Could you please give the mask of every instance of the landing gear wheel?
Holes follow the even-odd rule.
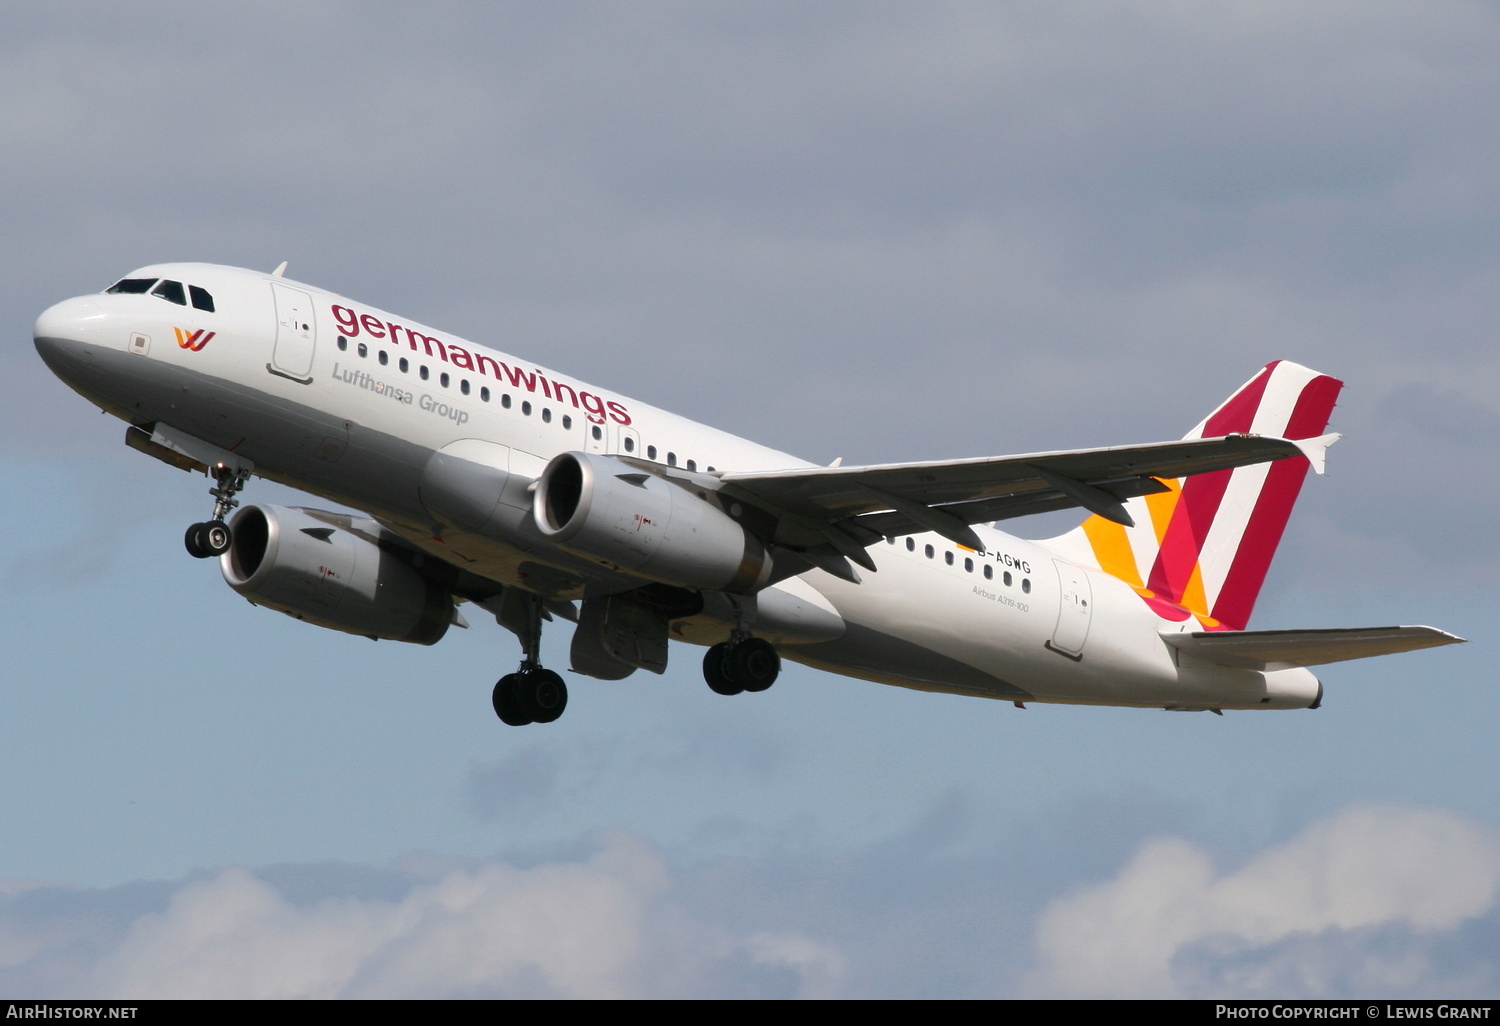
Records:
[[[744,686],[729,678],[726,673],[728,658],[731,647],[728,643],[721,643],[711,646],[703,659],[703,672],[705,680],[711,690],[720,695],[730,696],[739,694],[745,690]]]
[[[516,694],[516,683],[520,674],[510,674],[503,677],[496,683],[492,695],[492,704],[497,716],[508,726],[524,726],[534,721],[521,710]]]
[[[209,492],[215,499],[214,511],[208,521],[191,525],[185,533],[184,542],[188,553],[196,558],[207,558],[221,555],[228,551],[233,541],[232,531],[224,520],[238,504],[234,497],[244,486],[251,473],[251,466],[217,463],[208,470],[217,483]]]
[[[207,558],[211,555],[203,538],[203,524],[195,523],[188,527],[184,536],[184,544],[187,551],[194,558]]]
[[[185,546],[190,555],[196,558],[206,558],[220,556],[230,548],[232,541],[232,534],[228,526],[219,520],[192,524],[187,530],[184,537]]]
[[[779,675],[780,659],[778,652],[771,643],[761,638],[749,638],[732,647],[726,657],[724,664],[727,676],[739,684],[748,692],[761,692],[772,686]]]
[[[230,528],[224,523],[220,521],[209,521],[201,526],[201,538],[210,556],[218,556],[228,551],[232,543],[232,534]]]
[[[561,676],[551,670],[537,669],[519,675],[519,680],[515,688],[518,706],[537,723],[551,723],[561,716],[567,705],[567,688]]]
[[[561,676],[539,666],[539,649],[544,606],[540,595],[515,589],[505,589],[497,616],[500,623],[516,634],[523,647],[523,657],[518,671],[501,678],[493,690],[492,703],[497,716],[507,725],[518,726],[534,723],[551,723],[561,716],[567,705],[567,688]]]

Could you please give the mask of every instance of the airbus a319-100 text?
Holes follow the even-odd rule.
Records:
[[[703,677],[721,695],[765,690],[777,679],[782,658],[879,683],[1004,700],[1201,710],[1317,708],[1324,691],[1307,666],[1460,641],[1432,627],[1246,631],[1251,609],[1309,467],[1321,473],[1339,381],[1287,361],[1268,364],[1180,441],[918,463],[821,467],[418,323],[272,273],[181,262],[140,268],[101,293],[65,300],[37,320],[34,343],[49,367],[79,394],[127,423],[126,444],[175,466],[212,477],[213,512],[185,534],[192,555],[217,558],[227,584],[252,602],[348,634],[427,644],[440,640],[470,603],[519,636],[523,658],[493,689],[494,711],[509,725],[556,720],[569,699],[565,681],[538,659],[544,621],[572,620],[571,670],[604,681],[666,669],[672,639],[704,646]],[[282,482],[363,514],[237,503],[237,496],[254,475]],[[1000,532],[994,522],[1073,506],[1087,514],[1076,530],[1043,542]]]

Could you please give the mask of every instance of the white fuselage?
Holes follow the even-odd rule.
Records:
[[[421,495],[423,470],[434,452],[479,446],[499,455],[517,479],[535,479],[553,456],[569,451],[624,456],[699,472],[775,470],[811,466],[805,461],[320,289],[262,273],[202,263],[144,267],[136,276],[178,279],[212,294],[213,313],[146,294],[102,294],[67,300],[44,313],[37,323],[37,346],[57,374],[100,407],[138,426],[162,424],[254,461],[255,473],[367,512],[425,552],[505,586],[536,587],[538,575],[555,571],[550,597],[566,600],[625,581],[552,545],[535,529],[522,494],[508,497],[511,522],[479,532],[446,525],[439,536]],[[932,534],[887,539],[868,550],[880,570],[855,585],[816,569],[779,586],[837,613],[848,627],[840,638],[780,646],[786,658],[888,684],[1013,700],[1200,709],[1305,707],[1316,702],[1320,686],[1306,669],[1259,672],[1195,662],[1164,643],[1158,633],[1184,627],[1160,618],[1123,582],[1032,542],[979,526],[983,555]],[[723,622],[691,617],[673,623],[674,636],[701,644],[723,639]]]

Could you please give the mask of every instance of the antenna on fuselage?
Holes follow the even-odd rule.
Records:
[[[284,260],[271,272],[271,276],[281,278],[288,265],[288,261]]]

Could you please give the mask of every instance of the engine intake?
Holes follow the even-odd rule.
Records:
[[[330,521],[317,518],[300,509],[257,505],[243,507],[232,521],[232,547],[220,557],[221,572],[229,586],[255,604],[271,608],[316,625],[356,635],[430,645],[442,639],[454,617],[453,596],[400,557],[377,544],[384,531],[374,520],[329,514]]]
[[[559,547],[614,569],[677,586],[752,593],[765,585],[771,573],[771,559],[759,540],[715,505],[665,479],[604,456],[569,451],[554,458],[542,474],[534,497],[533,514],[539,531]]]

